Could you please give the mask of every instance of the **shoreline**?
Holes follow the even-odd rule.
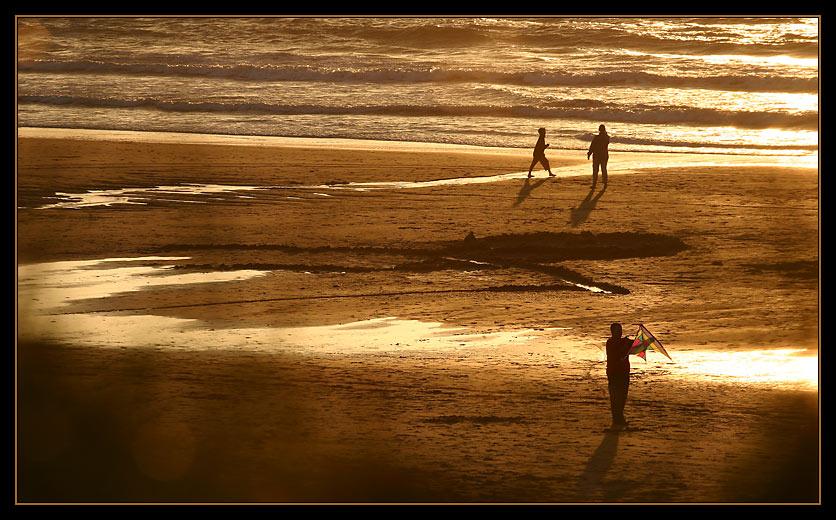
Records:
[[[531,148],[515,148],[491,147],[461,144],[350,138],[330,138],[200,133],[120,130],[44,127],[17,127],[17,137],[24,139],[40,138],[59,139],[75,139],[161,143],[254,146],[282,146],[300,148],[319,148],[324,146],[350,150],[423,152],[448,152],[514,156],[521,155],[530,156]],[[729,162],[737,164],[747,162],[740,158],[754,158],[753,164],[774,163],[803,168],[814,168],[819,166],[819,155],[767,154],[739,154],[716,152],[640,151],[620,151],[613,148],[612,153],[625,157],[664,156],[666,161],[672,158],[724,158]],[[567,156],[579,156],[587,151],[583,148],[571,149],[550,148],[548,155]]]
[[[230,134],[220,134],[181,132],[87,129],[81,128],[33,127],[18,127],[18,138],[84,139],[89,140],[106,140],[161,143],[255,146],[281,146],[301,148],[320,147],[325,144],[333,145],[337,148],[356,150],[381,151],[389,150],[400,151],[434,151],[509,154],[514,155],[528,150],[519,148],[504,148],[445,143],[402,141],[392,141],[352,138],[329,138]]]

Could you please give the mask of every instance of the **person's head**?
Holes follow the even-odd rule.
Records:
[[[619,338],[621,337],[622,333],[622,328],[621,324],[616,322],[617,323],[612,323],[610,327],[611,331],[612,337]]]
[[[599,132],[604,133],[606,133],[606,129],[604,124],[600,124],[598,128]]]
[[[543,127],[542,127],[538,129],[539,134],[541,135],[545,135],[546,131],[547,130]]]

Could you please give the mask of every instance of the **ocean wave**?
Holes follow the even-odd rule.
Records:
[[[526,105],[503,106],[489,105],[348,105],[332,106],[309,104],[289,105],[285,104],[171,101],[148,98],[129,99],[59,96],[19,95],[17,103],[94,108],[141,108],[172,112],[241,113],[257,115],[346,115],[420,117],[476,117],[544,119],[572,119],[642,124],[668,124],[702,126],[729,126],[754,129],[773,128],[788,128],[804,130],[818,130],[818,112],[793,113],[766,111],[725,111],[706,108],[639,105],[625,106],[588,100],[592,104],[584,106],[584,100],[557,102],[545,107]]]
[[[746,20],[744,24],[734,20],[681,18],[668,20],[665,24],[634,18],[594,19],[540,18],[520,19],[408,19],[360,21],[341,20],[325,22],[312,20],[295,27],[291,24],[280,24],[262,28],[271,32],[341,40],[350,44],[354,50],[373,45],[388,49],[408,48],[415,49],[434,49],[479,47],[495,49],[512,45],[552,51],[590,46],[606,49],[632,49],[657,50],[675,49],[690,54],[711,53],[715,54],[732,53],[764,55],[796,55],[802,57],[812,57],[818,55],[818,42],[815,35],[797,33],[803,20]],[[775,29],[765,36],[762,26],[772,25]]]
[[[543,72],[535,70],[503,72],[486,70],[446,68],[429,65],[421,68],[395,67],[350,67],[333,69],[294,65],[285,66],[241,64],[233,65],[139,63],[123,63],[99,61],[20,61],[17,70],[22,73],[144,75],[151,76],[186,76],[266,82],[275,81],[397,84],[402,83],[477,83],[556,87],[564,86],[577,87],[629,86],[663,88],[691,88],[733,91],[762,92],[818,93],[818,77],[741,74],[709,76],[676,76],[637,71],[618,71],[591,73]]]
[[[451,25],[444,23],[423,23],[418,25],[396,26],[389,26],[373,25],[365,27],[351,27],[350,35],[359,39],[375,41],[387,46],[393,45],[421,48],[445,48],[453,46],[460,46],[475,45],[492,41],[495,31],[490,31],[478,25],[470,24],[461,24]]]
[[[815,151],[819,149],[818,145],[769,144],[747,143],[732,143],[710,142],[705,141],[699,142],[683,140],[656,139],[650,138],[635,138],[616,136],[611,136],[611,143],[614,145],[628,145],[645,147],[647,146],[658,147],[667,149],[686,148],[729,150],[743,149],[752,150],[775,151],[788,151],[792,150],[801,151]],[[589,143],[594,135],[592,133],[578,138],[578,140],[584,143]]]

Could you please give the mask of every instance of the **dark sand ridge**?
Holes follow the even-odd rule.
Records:
[[[250,252],[257,254],[261,261],[212,264],[173,260],[172,269],[183,271],[209,272],[246,270],[299,272],[309,274],[383,273],[390,272],[410,273],[451,272],[491,272],[492,284],[453,288],[401,289],[394,283],[381,292],[358,292],[318,291],[314,294],[289,294],[254,300],[236,300],[194,303],[172,303],[160,307],[130,308],[113,306],[119,299],[96,300],[78,312],[148,311],[207,305],[234,305],[246,303],[264,303],[273,301],[373,297],[472,292],[527,292],[572,290],[598,292],[610,294],[629,294],[629,290],[614,284],[597,282],[557,263],[572,260],[605,260],[673,255],[687,248],[679,239],[652,234],[630,233],[540,233],[477,238],[471,233],[463,240],[412,248],[366,247],[337,247],[323,246],[310,248],[274,244],[250,245],[241,244],[169,245],[161,247],[155,252],[164,255],[185,255],[200,251],[246,256]],[[552,283],[501,283],[508,270],[546,274]],[[310,262],[318,257],[341,259],[343,265]],[[290,261],[282,263],[263,261],[272,252]]]

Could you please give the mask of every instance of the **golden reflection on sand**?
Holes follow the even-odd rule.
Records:
[[[774,384],[795,383],[804,388],[818,389],[818,358],[816,353],[803,349],[788,349],[732,351],[689,351],[676,353],[676,362],[681,368],[682,373],[691,377],[709,380],[724,380],[739,383],[769,383]]]
[[[73,313],[71,305],[74,301],[90,298],[102,298],[128,291],[149,290],[162,285],[233,282],[259,276],[266,272],[246,270],[227,272],[172,274],[165,262],[182,257],[138,257],[23,265],[18,268],[18,331],[20,340],[57,340],[90,347],[171,349],[181,351],[218,350],[306,355],[351,355],[420,352],[460,355],[488,348],[510,362],[535,352],[544,363],[591,361],[600,363],[599,354],[565,328],[481,331],[438,323],[388,317],[337,325],[282,328],[216,328],[199,320],[147,315],[111,313]],[[765,384],[806,389],[818,389],[818,359],[816,353],[802,349],[748,350],[723,350],[697,351],[669,345],[673,363],[652,352],[646,364],[635,358],[633,364],[635,376],[665,374],[676,377],[735,384]],[[155,265],[124,265],[149,262]]]

